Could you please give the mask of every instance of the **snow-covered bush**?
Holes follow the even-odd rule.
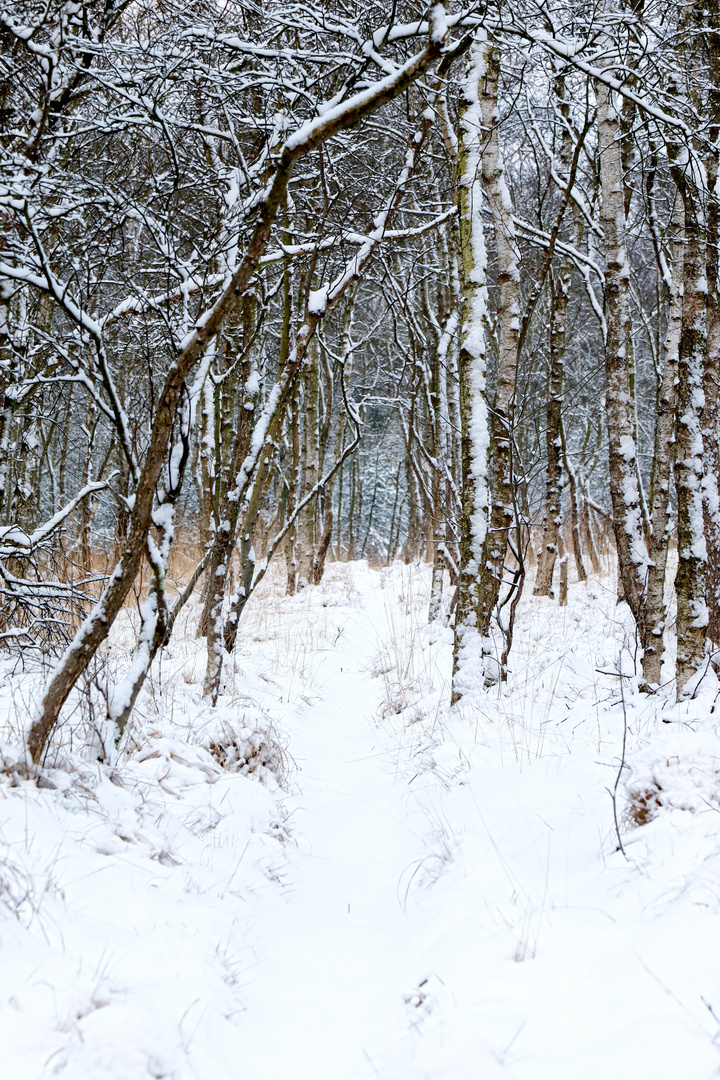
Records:
[[[654,819],[662,809],[684,810],[693,813],[720,807],[720,758],[716,735],[705,736],[690,732],[686,737],[677,736],[664,747],[664,753],[658,755],[656,746],[652,744],[636,755],[632,765],[632,773],[626,784],[627,801],[625,815],[628,825],[638,827]]]
[[[200,738],[202,746],[208,750],[224,770],[251,776],[263,783],[274,782],[283,788],[287,786],[289,770],[289,758],[285,741],[272,719],[253,704],[242,703],[213,710],[213,716],[201,730]]]

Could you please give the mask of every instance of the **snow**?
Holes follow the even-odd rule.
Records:
[[[628,609],[615,603],[615,574],[571,586],[567,608],[527,591],[519,609],[508,685],[476,690],[449,709],[452,630],[427,620],[431,569],[400,564],[381,569],[330,563],[322,584],[287,599],[270,573],[248,604],[216,709],[200,696],[205,657],[194,636],[199,604],[184,609],[173,645],[146,683],[123,741],[104,764],[81,755],[80,703],[40,781],[29,779],[18,735],[38,686],[38,674],[3,669],[5,692],[0,702],[0,1032],[3,1076],[20,1080],[458,1080],[637,1080],[711,1080],[720,1066],[719,820],[720,765],[714,704],[719,685],[710,672],[690,701],[638,694]],[[106,659],[109,673],[127,666],[133,638],[127,623],[116,627]],[[618,774],[625,721],[628,751],[617,790],[625,858],[618,848],[609,793]],[[673,676],[669,657],[662,682]]]
[[[628,435],[621,435],[619,442],[619,451],[627,464],[635,460],[636,450],[634,439]]]
[[[431,31],[431,39],[434,43],[439,44],[443,43],[446,37],[448,29],[445,7],[442,3],[436,3],[432,8],[430,21]]]
[[[254,397],[259,393],[261,385],[260,382],[260,377],[257,368],[253,368],[248,377],[245,384],[244,390],[246,397]]]
[[[425,52],[411,57],[402,65],[382,79],[343,101],[322,110],[322,115],[307,121],[287,138],[282,151],[296,155],[304,148],[322,140],[323,133],[334,128],[338,131],[343,125],[346,117],[357,114],[376,98],[390,91],[411,72],[416,70],[425,59]],[[432,44],[436,46],[443,42],[447,29],[447,22],[444,17],[444,10],[441,4],[437,4],[431,11],[430,27]]]
[[[0,527],[0,543],[10,545],[30,548],[32,544],[31,538],[23,529],[16,525]]]
[[[324,286],[319,289],[314,291],[310,291],[308,299],[308,311],[312,314],[322,314],[326,310],[328,299],[328,286]]]

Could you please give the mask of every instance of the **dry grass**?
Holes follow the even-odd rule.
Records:
[[[655,818],[662,805],[660,795],[661,789],[660,785],[648,785],[633,789],[629,794],[629,798],[624,810],[622,818],[622,825],[629,829],[636,828],[646,825]]]
[[[287,750],[287,741],[272,720],[251,704],[236,709],[223,709],[221,717],[203,735],[202,743],[224,771],[250,776],[264,783],[271,776],[281,788],[288,789],[292,763]]]

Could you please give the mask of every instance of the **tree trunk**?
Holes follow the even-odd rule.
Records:
[[[478,590],[484,546],[488,529],[488,478],[489,432],[487,404],[485,396],[486,358],[485,326],[487,315],[487,259],[482,218],[482,188],[479,180],[482,115],[479,97],[486,71],[484,34],[477,32],[469,55],[459,119],[458,160],[458,190],[461,267],[460,278],[462,297],[461,340],[458,358],[458,405],[460,433],[460,516],[459,567],[454,642],[452,700],[456,701],[476,685],[478,680],[476,667],[482,645],[479,636]]]
[[[496,329],[498,348],[496,387],[491,415],[491,451],[493,484],[489,528],[485,539],[480,571],[479,598],[479,624],[483,642],[488,642],[491,621],[503,579],[509,532],[514,516],[513,479],[513,447],[514,405],[520,333],[519,252],[514,230],[512,204],[506,182],[499,140],[498,86],[500,75],[500,52],[495,46],[486,51],[486,69],[480,98],[483,138],[481,154],[483,187],[492,213],[498,267]],[[486,653],[485,680],[496,681],[489,649]]]
[[[605,311],[607,330],[605,349],[606,399],[605,403],[609,451],[610,490],[617,555],[624,596],[635,618],[641,643],[645,645],[644,592],[648,558],[643,535],[641,505],[636,464],[636,447],[634,439],[634,409],[631,393],[629,362],[630,343],[629,264],[625,231],[624,190],[619,119],[611,89],[598,80],[596,86],[598,121],[598,146],[602,195],[601,214],[605,256]]]
[[[543,530],[543,545],[538,564],[534,595],[548,597],[552,595],[553,573],[558,552],[559,533],[562,520],[562,438],[561,431],[564,357],[569,270],[564,263],[561,272],[550,277],[550,364],[546,408],[546,451],[547,457],[545,503]]]
[[[585,568],[581,538],[581,514],[579,488],[575,471],[568,457],[564,432],[564,428],[561,423],[561,431],[562,449],[564,468],[567,478],[569,493],[571,534],[572,538],[573,555],[576,567],[578,581],[583,582],[587,580],[587,573]]]
[[[302,431],[303,450],[302,459],[303,465],[301,477],[300,498],[304,499],[305,495],[314,489],[319,478],[319,373],[317,344],[314,338],[309,349],[303,386]],[[313,497],[301,513],[298,528],[298,588],[303,588],[313,581],[316,540],[316,520],[317,500]]]
[[[675,425],[675,408],[682,315],[681,285],[683,278],[683,204],[678,194],[671,223],[671,267],[666,266],[664,257],[658,259],[664,272],[668,311],[661,375],[658,390],[653,459],[650,488],[651,544],[646,593],[646,617],[647,635],[642,663],[644,684],[650,689],[660,684],[663,647],[663,639],[666,623],[665,582],[670,534],[670,487]],[[661,251],[658,238],[658,256]]]
[[[708,614],[705,599],[705,573],[707,558],[704,533],[703,504],[703,466],[702,411],[703,365],[706,343],[706,300],[707,294],[704,225],[698,198],[684,165],[675,163],[670,166],[683,201],[685,245],[683,266],[682,324],[680,339],[676,411],[675,474],[677,495],[678,565],[675,583],[677,602],[677,696],[684,697],[686,684],[702,669]]]
[[[708,134],[709,151],[706,157],[708,199],[707,210],[706,273],[707,284],[706,313],[706,346],[704,370],[704,389],[705,405],[703,417],[704,477],[706,499],[705,512],[705,531],[707,547],[706,602],[708,609],[708,637],[715,647],[720,647],[720,491],[720,432],[718,422],[720,375],[720,304],[718,264],[720,237],[720,201],[718,188],[720,153],[720,3],[716,0],[708,0],[705,6],[709,28],[706,47],[709,64],[708,104],[711,123]]]

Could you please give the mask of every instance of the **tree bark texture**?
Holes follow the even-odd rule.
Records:
[[[619,571],[625,598],[635,618],[641,643],[645,644],[644,593],[648,558],[643,533],[641,503],[636,464],[634,405],[631,392],[630,365],[629,259],[627,251],[620,122],[612,91],[598,79],[596,86],[598,121],[598,143],[602,200],[600,213],[605,255],[605,313],[607,332],[605,347],[606,407],[609,453],[610,492]]]
[[[480,96],[483,137],[481,152],[483,189],[491,210],[498,265],[496,329],[498,346],[496,386],[491,415],[492,496],[489,527],[485,540],[479,586],[479,619],[481,635],[487,641],[491,620],[502,585],[509,533],[514,517],[513,478],[513,442],[514,410],[520,329],[519,263],[520,255],[514,228],[512,203],[505,179],[499,138],[498,87],[500,76],[500,50],[494,46],[487,50],[486,71]]]

